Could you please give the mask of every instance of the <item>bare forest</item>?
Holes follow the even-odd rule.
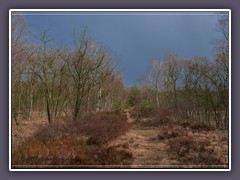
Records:
[[[229,61],[228,16],[221,16],[216,26],[216,31],[222,34],[222,38],[214,40],[214,61],[210,61],[207,57],[196,56],[188,59],[179,58],[172,51],[160,59],[149,59],[149,64],[141,83],[129,87],[125,85],[122,72],[118,68],[118,59],[110,49],[89,34],[88,29],[72,33],[72,41],[74,48],[67,47],[60,43],[59,39],[50,36],[47,30],[40,34],[37,41],[33,41],[29,31],[27,19],[23,16],[12,16],[11,31],[11,121],[12,142],[11,159],[13,168],[228,168],[229,162],[228,136],[229,130]]]

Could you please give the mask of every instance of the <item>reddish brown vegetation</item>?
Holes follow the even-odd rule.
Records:
[[[139,121],[137,121],[137,124],[141,125],[139,126],[148,127],[160,127],[173,124],[174,123],[171,119],[170,121],[170,115],[168,111],[164,109],[160,109],[160,108],[156,110],[155,110],[148,115],[148,118],[142,119]],[[136,110],[132,111],[136,114]]]
[[[155,117],[156,117],[164,119],[170,119],[171,118],[171,114],[169,110],[160,108],[156,109],[158,110],[153,111],[154,118]]]
[[[129,164],[132,160],[132,154],[125,148],[120,149],[114,146],[110,147],[105,146],[104,144],[123,134],[128,130],[129,126],[126,118],[114,113],[102,112],[88,115],[81,119],[73,123],[58,123],[43,127],[32,137],[28,141],[23,144],[13,148],[12,159],[12,163],[15,165],[94,165]]]
[[[184,122],[180,122],[180,126],[181,125],[185,128],[187,127],[193,129],[191,130],[202,131],[211,131],[215,130],[215,128],[209,125],[203,124],[205,123],[197,122],[191,123],[187,121],[182,121]]]
[[[186,134],[186,130],[185,132],[184,129],[180,127],[166,127],[162,128],[162,129],[158,131],[158,139],[160,140],[173,138]]]
[[[170,156],[177,159],[181,164],[186,165],[222,165],[226,164],[225,159],[221,157],[222,156],[215,152],[211,145],[211,142],[205,139],[203,140],[198,139],[192,136],[181,136],[170,140],[168,144],[169,146],[168,151]]]
[[[157,118],[152,118],[144,120],[139,122],[140,125],[144,127],[159,127],[167,125],[171,124],[170,123],[169,119],[162,119],[155,117]]]
[[[95,144],[104,143],[124,134],[128,130],[130,126],[128,122],[126,117],[113,113],[99,112],[94,114],[90,114],[85,117],[80,121],[73,124],[76,127],[80,127],[78,128],[81,133],[90,137],[88,141],[91,144]]]
[[[32,139],[35,140],[35,139],[42,140],[48,140],[52,138],[67,136],[71,135],[71,136],[75,135],[76,136],[83,135],[88,137],[88,142],[91,144],[96,144],[105,143],[119,136],[124,134],[129,128],[130,126],[125,116],[121,116],[117,114],[108,112],[99,112],[95,113],[89,114],[82,118],[74,122],[66,123],[58,123],[47,126],[44,127],[39,130]]]
[[[159,140],[170,139],[167,143],[167,151],[169,155],[172,159],[176,159],[180,165],[209,165],[209,167],[213,165],[227,165],[227,153],[224,151],[227,151],[226,146],[227,148],[228,138],[224,135],[222,138],[212,127],[202,124],[196,122],[192,123],[188,122],[179,122],[174,124],[174,126],[171,124],[162,128],[158,132],[158,136]],[[224,145],[224,150],[221,149],[221,145]]]
[[[100,165],[128,165],[132,164],[133,160],[133,156],[131,152],[126,149],[128,148],[120,148],[117,146],[110,146],[112,147],[103,148],[105,149],[100,149],[97,154],[98,160]]]
[[[63,137],[58,139],[46,141],[29,141],[23,145],[19,146],[14,149],[13,154],[12,163],[15,165],[82,165],[86,166],[91,165],[113,165],[131,164],[132,160],[132,156],[131,152],[130,152],[125,149],[119,149],[113,146],[112,147],[98,146],[91,146],[87,145],[86,139],[79,137],[80,138],[72,137]]]
[[[129,111],[130,117],[136,120],[139,120],[140,117],[139,112],[136,108],[130,108]]]
[[[91,152],[91,148],[87,146],[85,141],[83,138],[79,139],[71,137],[64,137],[55,139],[45,141],[35,140],[30,141],[13,149],[12,160],[13,165],[58,165],[56,164],[63,165],[68,165],[73,163],[84,164],[88,164],[92,161],[90,156]]]
[[[213,167],[211,166],[228,165],[228,139],[227,134],[220,131],[215,130],[207,125],[195,122],[179,121],[174,121],[166,111],[161,111],[149,118],[144,118],[137,120],[131,128],[137,128],[124,136],[130,127],[129,119],[131,111],[136,112],[132,109],[123,115],[117,112],[100,112],[89,114],[82,118],[74,122],[66,123],[58,123],[42,127],[35,134],[21,145],[13,146],[12,157],[12,165],[40,165],[55,166],[68,165],[68,167],[75,165],[88,168],[93,166],[97,168],[102,168],[102,165],[112,167],[112,165],[143,165],[151,163],[159,165],[168,165],[191,166],[196,165]]]

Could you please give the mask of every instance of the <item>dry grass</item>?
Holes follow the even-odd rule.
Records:
[[[29,120],[25,119],[21,119],[19,120],[19,124],[17,127],[13,120],[12,121],[12,144],[14,145],[18,145],[23,143],[31,137],[40,129],[43,127],[47,126],[48,124],[47,118],[38,116],[38,113],[34,112],[32,114],[36,117]]]

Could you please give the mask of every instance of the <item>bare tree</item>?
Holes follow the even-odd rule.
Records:
[[[41,85],[41,91],[45,99],[47,115],[49,124],[54,123],[56,119],[60,114],[66,98],[62,97],[63,94],[67,86],[68,80],[67,82],[66,71],[67,71],[64,59],[64,55],[62,50],[58,48],[52,48],[47,45],[54,39],[48,38],[46,30],[43,34],[42,32],[40,39],[42,43],[36,50],[36,55],[32,57],[29,61],[30,65],[30,70],[33,75],[36,76]]]
[[[157,105],[157,107],[160,107],[159,94],[160,96],[160,89],[163,88],[163,84],[164,70],[164,64],[160,59],[159,61],[155,59],[154,59],[151,64],[151,69],[150,67],[149,73],[148,80],[150,84],[151,87],[152,85],[154,92],[155,90],[155,94]]]
[[[11,24],[11,65],[12,73],[11,71],[12,81],[12,110],[15,122],[18,126],[18,115],[22,113],[22,109],[23,109],[22,105],[23,85],[23,77],[26,70],[26,61],[28,54],[27,48],[26,45],[26,40],[28,36],[27,34],[28,30],[27,22],[25,17],[21,15],[12,15]]]
[[[91,89],[95,87],[105,78],[111,74],[112,70],[111,66],[109,64],[110,59],[107,52],[103,47],[97,46],[93,38],[89,37],[87,31],[83,31],[81,35],[75,34],[73,38],[76,50],[71,53],[66,61],[68,69],[69,75],[73,84],[71,91],[72,96],[71,99],[73,111],[73,120],[76,120],[80,112],[80,109],[84,99],[91,91]],[[99,102],[101,98],[101,85],[98,91]]]
[[[164,77],[165,77],[164,81],[164,85],[167,90],[168,88],[168,91],[172,92],[173,96],[173,102],[175,107],[177,107],[177,83],[180,78],[181,72],[181,68],[177,59],[175,55],[171,53],[169,53],[165,58],[165,73]]]

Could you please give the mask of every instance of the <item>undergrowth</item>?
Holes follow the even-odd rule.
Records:
[[[90,114],[75,122],[67,123],[58,123],[43,127],[32,137],[26,142],[18,146],[13,147],[12,156],[12,164],[15,165],[114,165],[131,164],[132,160],[132,155],[127,148],[121,149],[113,146],[111,147],[106,146],[106,143],[124,134],[129,129],[129,125],[125,117],[115,113],[103,112]]]
[[[179,127],[163,127],[162,129],[158,131],[158,139],[161,140],[173,138],[175,138],[179,136],[181,136],[185,134],[186,134],[186,132],[183,128]]]
[[[180,136],[169,140],[168,145],[168,152],[171,157],[178,160],[181,164],[186,165],[223,165],[224,163],[221,158],[214,150],[210,145],[210,141],[197,139],[191,136]]]

